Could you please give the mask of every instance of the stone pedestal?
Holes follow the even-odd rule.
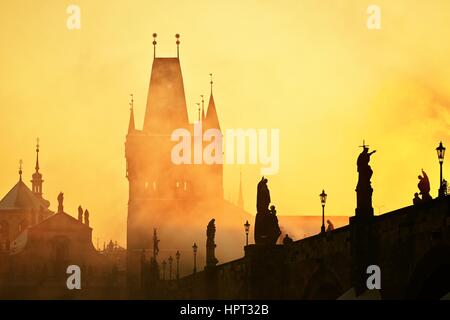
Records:
[[[373,217],[373,213],[367,212],[363,213],[359,212],[360,216],[351,217],[350,222],[351,257],[352,259],[351,266],[352,282],[356,295],[359,295],[368,289],[366,283],[367,279],[369,276],[366,272],[368,266],[373,265],[378,265],[377,240],[375,225],[375,217]]]

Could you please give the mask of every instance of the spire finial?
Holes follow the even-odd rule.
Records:
[[[213,84],[213,74],[212,73],[208,74],[210,75],[210,80],[211,94],[212,96]]]
[[[134,108],[134,94],[130,94],[131,99],[129,104],[130,106],[130,110],[131,112]]]
[[[134,94],[130,94],[131,99],[129,103],[130,107],[130,118],[129,122],[128,133],[134,132],[135,128],[134,115]]]
[[[158,33],[153,33],[153,43],[152,41],[154,48],[154,58],[156,58],[156,48],[157,40],[156,42],[157,34]]]
[[[200,107],[200,103],[196,103],[198,107],[198,119],[199,123],[201,120],[201,116],[199,115],[201,115],[200,112],[201,108]]]
[[[358,147],[365,148],[370,146],[365,144],[365,140],[363,140],[363,144],[360,146]]]
[[[21,158],[19,161],[19,173],[20,181],[22,181],[22,173],[23,165],[23,161]]]
[[[204,95],[200,95],[202,104],[202,108],[201,106],[202,110],[202,112],[201,113],[203,118],[204,114]]]
[[[36,140],[36,162],[35,169],[37,173],[39,170],[39,154],[40,148],[39,141],[40,143],[39,136]]]
[[[180,34],[177,33],[175,36],[177,40],[176,39],[177,51],[177,58],[179,58],[179,49],[180,39],[179,41],[180,37]]]

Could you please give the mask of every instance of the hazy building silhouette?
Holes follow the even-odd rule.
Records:
[[[152,229],[157,227],[162,233],[163,242],[174,248],[180,248],[193,240],[186,232],[195,233],[193,225],[203,226],[205,221],[200,218],[210,216],[212,212],[223,212],[223,164],[174,164],[171,159],[171,151],[176,142],[170,140],[173,130],[184,128],[191,133],[192,158],[194,143],[194,125],[189,121],[182,74],[179,57],[166,58],[154,57],[152,67],[143,127],[141,131],[135,127],[134,111],[132,105],[125,145],[125,151],[127,166],[126,175],[129,182],[129,193],[127,231],[128,269],[129,280],[137,284],[139,280],[141,251],[151,248]],[[211,89],[207,112],[199,113],[197,120],[202,122],[203,131],[212,128],[221,130],[214,101],[211,82]],[[210,143],[204,142],[203,147]]]
[[[92,243],[92,229],[89,225],[89,219],[85,212],[85,221],[73,217],[65,212],[63,204],[64,197],[61,192],[58,196],[58,209],[56,213],[49,210],[50,202],[44,199],[42,186],[43,180],[39,165],[39,145],[37,145],[35,171],[32,176],[32,189],[25,184],[22,178],[22,161],[19,170],[19,180],[0,202],[0,298],[61,298],[66,297],[67,291],[65,284],[66,270],[69,265],[77,265],[82,269],[83,277],[82,283],[83,288],[92,287],[82,293],[88,296],[92,294],[99,297],[101,293],[96,288],[106,288],[110,286],[114,277],[116,286],[121,272],[124,268],[124,262],[120,263],[120,256],[125,257],[124,250],[106,254],[102,254],[95,249]]]
[[[50,202],[43,198],[42,179],[42,175],[39,171],[39,144],[37,144],[36,153],[36,159],[35,172],[32,176],[32,190],[23,182],[22,175],[22,163],[19,169],[19,180],[7,194],[0,201],[0,251],[9,251],[11,243],[24,231],[29,227],[37,224],[54,213],[49,210]]]

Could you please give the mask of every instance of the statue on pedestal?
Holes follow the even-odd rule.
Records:
[[[84,215],[85,225],[89,226],[90,222],[89,217],[90,215],[88,210],[86,209],[84,213]]]
[[[83,210],[81,206],[81,204],[78,208],[78,221],[82,223],[83,221]]]
[[[364,144],[361,146],[363,149],[357,160],[357,169],[359,174],[357,188],[356,186],[357,198],[357,203],[356,216],[373,216],[372,197],[373,190],[371,186],[371,179],[373,172],[369,164],[371,155],[375,153],[376,151],[369,152],[369,146]]]
[[[216,245],[214,240],[215,238],[216,229],[215,224],[215,219],[213,219],[208,223],[207,228],[207,230],[206,235],[207,233],[206,252],[206,266],[209,267],[215,267],[218,262],[218,261],[215,256],[215,251]]]
[[[157,256],[159,253],[159,243],[160,241],[157,236],[157,232],[156,228],[154,228],[153,243],[153,258],[155,261],[156,263],[157,257]]]
[[[418,177],[419,180],[418,187],[419,188],[422,202],[426,202],[427,201],[432,200],[432,198],[430,194],[430,184],[429,179],[425,171],[422,168],[422,177],[420,174]]]
[[[276,214],[275,206],[273,205],[269,208],[270,202],[271,204],[270,192],[267,185],[268,180],[263,176],[261,180],[257,186],[257,212],[255,222],[255,244],[260,245],[275,245],[279,236],[281,235],[281,231],[279,227],[278,220]]]
[[[64,212],[62,211],[64,210],[63,207],[64,195],[61,191],[58,195],[57,199],[58,201],[58,213]]]

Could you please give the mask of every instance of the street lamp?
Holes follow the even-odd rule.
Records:
[[[250,227],[250,223],[249,225],[248,219],[245,224],[244,224],[246,236],[246,246],[248,246],[248,238]]]
[[[446,148],[443,146],[442,141],[441,141],[439,145],[436,149],[439,162],[440,166],[440,176],[439,193],[439,197],[444,196],[445,192],[445,191],[443,188],[443,174],[442,167],[444,159],[445,153]]]
[[[196,258],[197,252],[198,247],[194,241],[193,247],[192,245],[194,256],[194,264],[193,273],[195,274],[197,272],[197,268],[196,264],[197,264]]]
[[[162,263],[163,273],[163,278],[162,276],[163,280],[165,280],[165,276],[166,264],[167,264],[165,260],[164,259]]]
[[[325,223],[324,225],[325,219],[324,220],[325,212],[325,207],[327,196],[327,195],[323,189],[322,192],[319,196],[321,196],[320,197],[322,208],[322,220],[321,233],[325,233]]]
[[[181,255],[179,251],[177,250],[176,254],[177,268],[176,279],[179,280],[179,265],[180,257]]]
[[[172,266],[173,260],[172,256],[169,256],[168,260],[169,264],[169,280],[172,280]]]

